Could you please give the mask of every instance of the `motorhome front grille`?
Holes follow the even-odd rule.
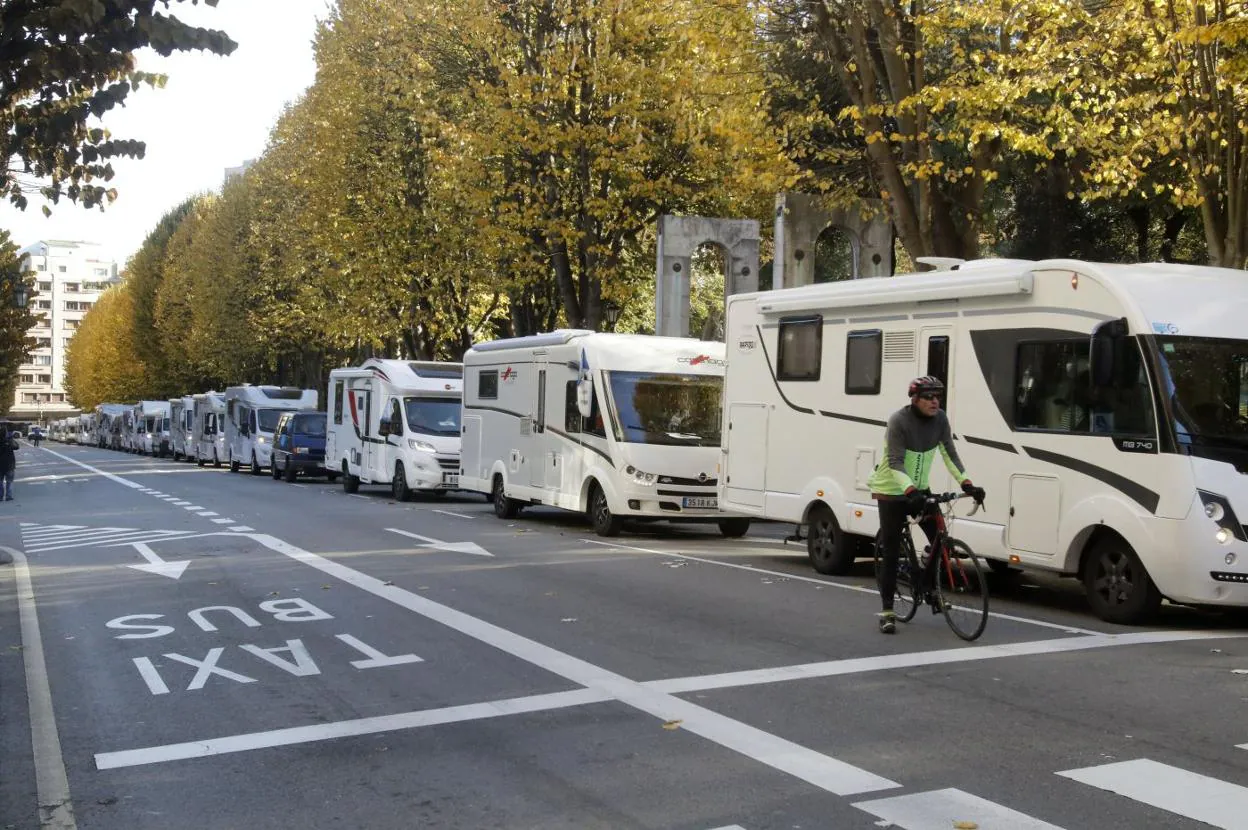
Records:
[[[716,486],[718,482],[716,478],[709,477],[691,478],[687,478],[665,475],[659,475],[657,480],[659,484],[668,485],[684,486],[707,487],[712,487]]]
[[[672,490],[660,488],[656,490],[656,495],[669,496],[704,496],[715,492],[714,489],[692,490]]]
[[[1212,571],[1209,576],[1216,581],[1223,582],[1248,583],[1248,574],[1244,573],[1236,573]]]
[[[439,455],[435,457],[441,469],[458,472],[460,465],[460,459],[458,455]]]
[[[883,348],[883,360],[890,362],[911,362],[915,360],[916,354],[916,336],[914,331],[894,331],[884,333]]]

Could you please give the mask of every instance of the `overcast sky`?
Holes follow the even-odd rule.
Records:
[[[190,23],[226,31],[239,46],[230,57],[220,57],[200,52],[176,54],[166,59],[147,51],[140,54],[140,69],[169,75],[165,89],[142,89],[130,94],[126,108],[111,111],[102,122],[117,138],[133,138],[147,142],[145,159],[113,161],[118,199],[103,211],[86,210],[62,199],[48,219],[43,216],[37,195],[25,211],[16,210],[7,201],[0,205],[0,227],[9,230],[20,248],[44,238],[98,242],[123,265],[165,213],[191,194],[220,189],[224,170],[261,155],[280,112],[309,86],[315,75],[312,42],[317,21],[327,16],[330,0],[220,0],[216,8],[184,2],[172,4],[177,16]]]

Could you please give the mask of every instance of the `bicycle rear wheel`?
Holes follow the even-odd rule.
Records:
[[[983,633],[988,619],[989,597],[984,568],[980,559],[964,543],[950,538],[947,542],[948,556],[940,559],[937,570],[936,589],[946,621],[955,634],[965,641],[973,641]]]
[[[894,611],[899,621],[908,623],[916,615],[918,605],[916,587],[918,570],[912,544],[903,536],[899,557],[896,589],[894,595]],[[883,566],[883,562],[880,552],[879,535],[875,541],[875,574],[878,586]]]

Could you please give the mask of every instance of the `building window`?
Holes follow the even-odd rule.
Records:
[[[777,379],[787,381],[816,381],[820,379],[822,350],[822,316],[817,315],[798,318],[782,318],[779,324],[777,367]]]
[[[51,375],[38,375],[36,377],[38,383],[47,385],[51,383]]]
[[[65,292],[70,293],[77,293],[80,291],[80,287],[79,283],[64,283],[63,286]]]
[[[879,395],[881,387],[882,363],[882,342],[883,336],[880,330],[852,331],[848,334],[846,356],[845,393],[851,395]]]
[[[66,273],[67,271],[67,266],[63,265],[59,265],[61,266],[58,266],[58,272],[62,273]]]
[[[82,301],[66,301],[63,308],[68,311],[89,311],[92,305],[90,302]]]
[[[102,268],[96,267],[93,273],[97,276],[106,277],[110,274],[107,268]]]
[[[50,300],[38,300],[35,307],[39,310],[51,310],[52,305]]]
[[[72,337],[64,337],[63,340],[63,345],[64,347],[68,347],[72,341]]]
[[[42,272],[46,271],[46,264],[42,263],[39,263],[36,267],[36,271]]]
[[[36,340],[36,348],[51,348],[51,337],[37,337]]]
[[[36,355],[32,361],[32,365],[43,366],[52,366],[52,357],[48,355]]]
[[[79,328],[81,320],[69,319],[63,320],[63,328],[69,330],[75,330]]]
[[[481,399],[497,399],[498,395],[498,374],[497,370],[481,370],[478,375],[478,397]]]
[[[41,281],[37,283],[37,287],[39,292],[52,292],[52,283],[45,281]]]
[[[35,383],[35,375],[31,374],[19,374],[19,382],[23,384],[31,384]]]
[[[22,398],[22,402],[29,404],[37,403],[39,399],[38,394],[34,393],[23,393]]]

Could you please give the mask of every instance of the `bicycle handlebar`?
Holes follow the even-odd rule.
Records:
[[[925,506],[928,508],[937,508],[942,505],[951,503],[960,499],[967,498],[971,498],[970,494],[958,492],[949,492],[941,494],[930,494],[925,497]],[[984,505],[983,501],[977,500],[973,508],[967,515],[972,516],[976,514]],[[925,510],[925,514],[929,511]]]

